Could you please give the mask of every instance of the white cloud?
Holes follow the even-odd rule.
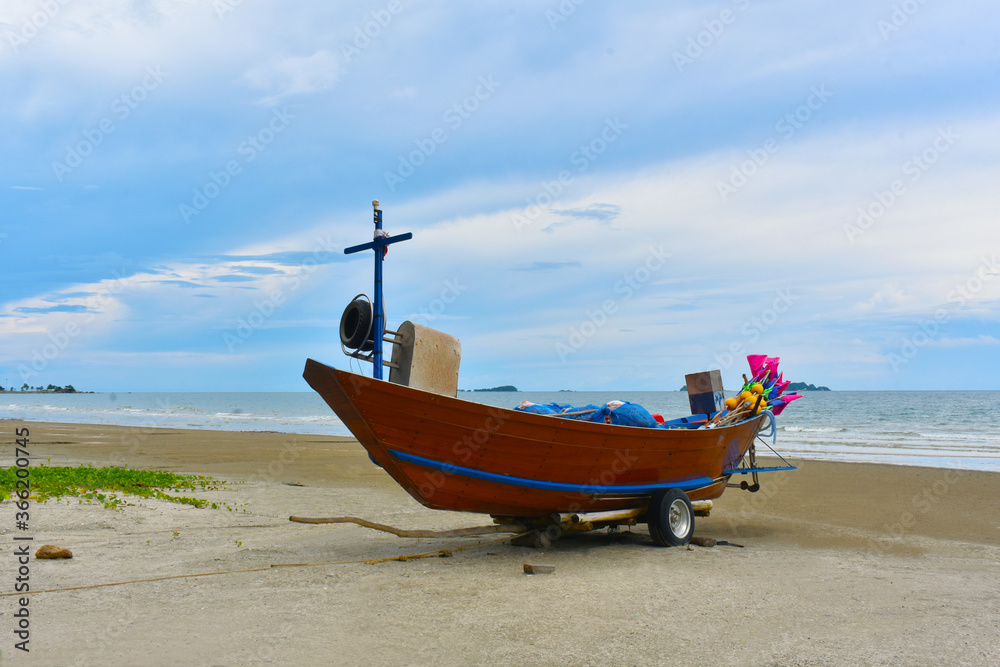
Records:
[[[891,282],[878,289],[869,299],[855,304],[854,309],[861,311],[872,311],[877,309],[881,312],[885,312],[893,310],[900,306],[906,305],[910,300],[905,292],[897,282]]]
[[[264,260],[233,260],[212,262],[178,262],[129,275],[87,283],[79,283],[33,297],[5,303],[0,308],[0,336],[6,336],[5,356],[30,359],[35,351],[63,339],[98,341],[116,337],[125,338],[144,326],[155,332],[158,328],[178,327],[190,334],[199,330],[226,328],[255,309],[255,303],[271,301],[264,309],[270,311],[277,305],[293,298],[319,269],[306,265],[292,265]],[[192,296],[214,297],[201,299]]]
[[[927,346],[949,348],[988,345],[1000,345],[1000,339],[990,335],[982,334],[975,337],[954,338],[950,337],[943,337],[939,339],[932,339],[926,343]]]
[[[340,76],[340,64],[335,56],[326,50],[319,50],[307,57],[297,57],[291,56],[275,60],[267,65],[249,70],[241,77],[245,83],[254,88],[267,93],[258,103],[268,105],[273,105],[292,96],[317,92],[329,89],[337,82]]]
[[[401,100],[410,100],[415,99],[418,95],[418,91],[416,87],[410,86],[399,88],[393,89],[390,94],[393,98]]]
[[[983,2],[959,11],[930,3],[886,41],[875,26],[890,8],[868,4],[724,3],[738,17],[681,73],[671,57],[723,9],[698,3],[608,10],[587,4],[551,30],[539,5],[523,2],[513,13],[485,6],[409,3],[348,63],[341,52],[374,17],[371,9],[317,2],[240,3],[222,17],[204,0],[72,0],[12,59],[8,41],[1,43],[0,73],[11,93],[1,115],[10,128],[11,169],[34,168],[48,178],[47,164],[109,113],[112,101],[135,86],[145,66],[162,65],[168,82],[106,142],[65,190],[29,171],[7,174],[10,199],[34,202],[40,195],[18,190],[41,185],[66,207],[45,213],[24,204],[8,215],[32,227],[4,240],[4,250],[22,244],[12,276],[36,270],[25,259],[67,253],[58,243],[87,232],[87,253],[99,253],[92,230],[115,240],[116,252],[135,257],[157,252],[167,271],[143,270],[95,311],[80,294],[108,290],[105,280],[70,286],[0,306],[4,354],[92,315],[87,333],[113,347],[113,336],[139,333],[160,341],[155,327],[169,328],[180,347],[245,315],[275,285],[292,276],[288,263],[185,260],[208,247],[243,244],[238,254],[335,252],[371,238],[370,196],[381,196],[389,232],[414,231],[414,240],[390,249],[386,278],[390,314],[422,313],[451,279],[469,286],[436,320],[465,337],[468,359],[523,359],[524,369],[577,368],[553,360],[553,345],[610,297],[620,308],[573,360],[603,379],[641,376],[644,359],[706,361],[732,344],[761,345],[819,369],[825,356],[847,359],[856,378],[886,366],[882,341],[943,306],[965,326],[938,346],[994,345],[967,320],[996,321],[1000,283],[977,271],[1000,246],[997,226],[1000,126],[987,109],[992,92],[976,85],[990,61],[990,36],[995,10]],[[252,104],[296,103],[311,95],[317,113],[247,170],[189,233],[166,238],[155,225],[175,215],[176,199],[227,162],[244,131],[260,125]],[[346,263],[323,265],[315,293],[299,294],[312,305],[261,324],[262,330],[319,325],[335,317],[352,293],[370,290],[370,253]],[[384,175],[434,127],[444,127],[441,113],[467,98],[483,74],[503,84],[439,144],[412,178],[388,193]],[[520,230],[513,223],[563,168],[576,169],[569,156],[617,113],[629,127]],[[664,246],[671,259],[627,301],[614,288],[642,263],[649,246]],[[790,137],[780,137],[775,125],[825,81],[834,95]],[[960,138],[913,179],[906,165],[934,146],[939,129],[952,125]],[[772,136],[779,144],[723,202],[719,189]],[[14,0],[3,5],[0,33],[39,10],[36,0]],[[778,290],[793,289],[796,303],[761,330]],[[854,236],[844,231],[876,203],[884,209]],[[118,216],[117,192],[143,213]],[[119,156],[126,167],[113,176],[100,168]],[[948,294],[961,285],[972,295],[958,304]],[[885,193],[901,178],[904,191],[883,204]],[[37,271],[51,285],[66,275]],[[17,294],[28,294],[33,281],[24,279]]]

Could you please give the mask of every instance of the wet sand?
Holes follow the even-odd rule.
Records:
[[[287,522],[288,516],[353,515],[405,528],[447,529],[487,524],[489,517],[427,510],[411,499],[348,437],[136,428],[0,420],[11,445],[15,426],[29,426],[33,465],[124,465],[210,475],[228,483],[197,494],[231,508],[210,510],[145,499],[118,511],[73,500],[32,505],[33,545],[56,544],[74,550],[72,561],[31,561],[32,591],[209,572],[257,570],[34,595],[31,602],[31,654],[13,649],[13,597],[2,598],[3,658],[25,664],[283,664],[310,661],[338,664],[703,664],[983,664],[1000,662],[1000,474],[910,467],[795,460],[800,470],[763,475],[760,493],[729,489],[707,518],[698,518],[696,533],[742,545],[664,549],[652,547],[644,525],[611,536],[603,531],[565,538],[543,551],[510,546],[495,538],[403,539],[351,525],[306,525]],[[437,550],[453,550],[452,557],[373,564],[355,562]],[[555,564],[556,574],[525,576],[524,562]],[[10,544],[15,508],[4,501],[2,523]],[[2,589],[13,591],[14,567],[8,563]]]

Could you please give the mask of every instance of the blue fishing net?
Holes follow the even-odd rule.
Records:
[[[569,407],[567,406],[561,406],[555,403],[549,404],[541,404],[521,405],[514,409],[535,414],[554,415],[559,413],[562,407]]]
[[[594,405],[580,406],[579,407],[555,403],[545,404],[523,404],[515,409],[521,411],[585,421],[618,425],[644,427],[658,427],[657,422],[647,410],[640,405],[626,402],[620,405],[616,403],[614,408],[609,403],[599,407]]]
[[[622,405],[612,408],[607,404],[594,414],[589,421],[598,422],[608,422],[614,425],[618,425],[653,428],[658,426],[657,422],[645,408],[639,405],[624,401]]]

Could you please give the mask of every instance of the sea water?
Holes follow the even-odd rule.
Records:
[[[828,392],[804,392],[804,398],[793,403],[777,419],[778,440],[773,449],[790,460],[801,458],[870,462],[1000,471],[1000,391],[836,391]],[[0,417],[18,420],[247,431],[266,431],[311,434],[351,435],[343,424],[315,392],[28,394],[0,392]],[[634,402],[668,419],[689,414],[686,392],[460,392],[458,398],[510,409],[524,401],[577,405],[600,404],[614,399]],[[769,454],[762,445],[758,452]]]

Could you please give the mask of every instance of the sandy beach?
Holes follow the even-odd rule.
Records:
[[[14,427],[30,427],[32,465],[122,465],[212,476],[227,483],[194,495],[222,503],[231,509],[204,509],[135,497],[120,511],[71,499],[31,505],[33,547],[51,543],[74,551],[71,561],[31,560],[31,590],[65,589],[178,575],[189,576],[123,585],[39,593],[32,595],[30,653],[14,650],[14,597],[0,602],[3,664],[142,664],[146,665],[385,664],[649,665],[654,664],[895,665],[998,664],[1000,653],[1000,473],[798,460],[799,470],[766,476],[757,495],[730,488],[708,518],[698,518],[696,533],[743,546],[654,548],[644,525],[617,534],[591,533],[562,539],[544,551],[511,546],[497,538],[404,539],[352,525],[307,525],[288,522],[288,517],[352,515],[404,528],[448,529],[489,524],[489,517],[426,510],[404,493],[351,438],[1,421],[10,445],[4,467],[13,464]],[[3,551],[11,554],[15,507],[2,502]],[[452,550],[452,556],[368,564],[362,561],[440,550]],[[555,574],[525,576],[521,567],[528,562],[555,565]],[[1,592],[13,592],[16,564],[9,554]]]

